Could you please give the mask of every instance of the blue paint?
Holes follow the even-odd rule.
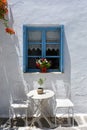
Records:
[[[55,64],[54,63],[55,68],[51,67],[51,68],[47,70],[50,72],[64,72],[63,61],[64,61],[63,56],[63,48],[64,38],[63,40],[64,36],[64,27],[63,25],[59,26],[41,26],[43,27],[39,26],[30,26],[24,25],[23,28],[23,72],[37,72],[38,70],[38,72],[41,70],[35,67],[32,68],[32,64],[30,68],[28,65],[28,61],[29,63],[30,58],[33,58],[33,61],[31,59],[30,65],[32,61],[33,63],[34,62],[33,66],[35,63],[36,59],[41,58],[46,58],[53,61],[52,64],[55,62]],[[60,46],[59,51],[59,56],[58,54],[56,55],[46,55],[47,44],[49,46],[55,45],[53,46],[58,45]],[[42,45],[41,48],[41,55],[35,55],[31,53],[31,55],[28,54],[28,49],[29,47],[27,46],[32,45],[32,46],[37,45]],[[39,41],[29,41],[29,32],[33,32],[31,31],[40,31],[41,33],[41,39],[40,43]],[[49,42],[46,41],[50,39],[48,38],[47,40],[47,32],[51,31],[50,33],[54,33],[52,32],[57,31],[58,34],[59,32],[59,40],[58,42],[58,38],[56,42],[55,41],[55,37],[54,37],[53,41],[54,40],[53,42],[51,38],[51,41]],[[57,64],[59,64],[59,68],[56,66],[55,65]],[[51,51],[53,54],[52,50]],[[48,36],[49,38],[49,35]],[[48,48],[49,50],[49,47]]]

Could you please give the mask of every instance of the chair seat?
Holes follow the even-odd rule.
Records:
[[[66,99],[56,99],[56,107],[58,108],[62,108],[60,107],[65,108],[66,106],[66,108],[70,107],[74,107],[74,104],[70,101],[72,100]]]
[[[17,117],[25,117],[25,125],[27,126],[28,125],[27,122],[27,116],[28,104],[24,102],[25,103],[20,102],[20,104],[18,100],[17,103],[12,103],[10,104],[9,113],[9,117],[10,125],[15,125],[10,123],[12,123],[11,120],[12,119],[16,118]],[[20,110],[24,110],[24,113],[20,113]],[[19,113],[18,111],[19,109]],[[17,110],[17,111],[16,112],[16,110]]]
[[[28,104],[13,104],[15,103],[11,104],[11,107],[16,109],[17,108],[28,108]]]

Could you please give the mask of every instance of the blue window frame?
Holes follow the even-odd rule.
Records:
[[[64,39],[63,41],[64,35],[64,27],[63,25],[50,26],[51,25],[47,26],[42,26],[44,25],[40,26],[24,25],[23,28],[23,72],[37,72],[41,71],[36,67],[36,59],[42,58],[46,58],[46,59],[51,61],[51,66],[48,70],[48,72],[61,72],[65,71],[63,69],[63,47]]]

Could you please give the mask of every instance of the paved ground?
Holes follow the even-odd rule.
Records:
[[[75,115],[75,121],[77,122],[77,126],[71,127],[57,127],[52,129],[48,128],[44,128],[43,130],[83,130],[87,130],[87,115],[79,114],[81,115],[77,114],[79,115]],[[32,128],[27,127],[23,128],[21,127],[17,130],[42,130],[41,128],[32,127]]]
[[[87,130],[87,115],[85,114],[86,115],[80,114],[76,115],[75,115],[74,119],[75,117],[75,126],[73,127],[59,127],[59,126],[55,128],[54,127],[52,128],[37,128],[36,126],[30,127],[22,127],[12,128],[12,130]],[[0,128],[0,130],[7,130],[10,128],[8,127],[4,128]]]

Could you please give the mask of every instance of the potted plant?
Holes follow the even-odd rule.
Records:
[[[7,0],[0,0],[0,22],[2,22],[5,26],[5,31],[10,34],[15,34],[15,32],[12,27],[11,29],[8,25],[8,20],[6,19],[8,12],[8,7]]]
[[[39,80],[37,81],[40,87],[38,87],[37,92],[39,94],[43,94],[43,87],[44,81],[47,79],[39,78]]]
[[[49,67],[50,69],[51,64],[52,63],[45,58],[40,58],[42,59],[37,59],[36,62],[36,66],[41,69],[41,72],[46,72]]]

